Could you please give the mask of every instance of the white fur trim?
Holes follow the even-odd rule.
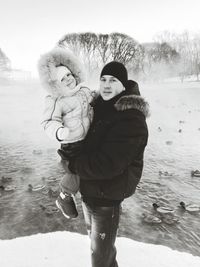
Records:
[[[65,91],[61,83],[55,80],[57,80],[56,73],[57,75],[56,68],[59,66],[66,66],[72,73],[76,80],[77,84],[77,85],[85,80],[85,73],[83,69],[82,65],[78,59],[72,52],[68,50],[63,48],[58,47],[45,54],[43,55],[42,55],[38,63],[38,69],[41,82],[44,87],[48,92],[51,95],[56,97],[61,96],[62,96]]]

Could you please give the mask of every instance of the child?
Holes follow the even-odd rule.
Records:
[[[79,188],[79,177],[73,174],[66,168],[67,164],[66,159],[80,152],[82,141],[86,135],[92,119],[93,113],[92,107],[90,106],[94,93],[89,88],[82,84],[84,80],[84,73],[80,63],[74,55],[66,49],[60,48],[56,48],[40,57],[39,63],[39,74],[43,85],[49,94],[46,98],[44,114],[44,119],[42,124],[47,135],[52,139],[57,140],[61,143],[61,147],[58,151],[58,153],[64,161],[63,162],[66,172],[60,183],[61,191],[56,201],[56,204],[66,218],[74,218],[78,216],[73,197]]]

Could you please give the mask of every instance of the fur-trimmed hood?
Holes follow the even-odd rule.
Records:
[[[142,97],[137,95],[133,95],[127,95],[120,97],[120,99],[115,103],[115,107],[118,111],[122,111],[130,109],[136,109],[142,112],[146,118],[150,116],[149,105],[147,101]]]
[[[38,67],[39,74],[42,84],[47,91],[49,93],[54,96],[60,96],[65,95],[65,89],[60,82],[56,80],[56,67],[61,66],[66,66],[72,73],[76,80],[77,86],[85,80],[85,73],[82,65],[79,61],[77,57],[68,50],[63,48],[58,47],[43,55],[39,58]]]

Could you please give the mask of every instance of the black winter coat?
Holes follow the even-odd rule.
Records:
[[[148,104],[141,96],[131,95],[126,95],[126,91],[108,101],[104,101],[100,95],[95,102],[94,107],[94,119],[86,138],[82,153],[75,160],[74,165],[76,172],[80,177],[80,191],[83,197],[95,198],[107,200],[122,200],[132,195],[135,191],[136,187],[140,180],[143,168],[143,154],[148,138],[148,131],[146,121],[149,112]]]

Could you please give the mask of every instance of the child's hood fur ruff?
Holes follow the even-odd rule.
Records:
[[[61,66],[61,65],[65,66],[71,71],[73,75],[76,80],[77,86],[85,80],[85,72],[84,72],[82,64],[79,62],[78,58],[74,55],[68,50],[63,48],[57,47],[47,53],[42,55],[38,63],[38,68],[39,74],[42,84],[49,94],[55,97],[66,95],[66,87],[63,86],[61,82],[57,81],[56,76],[56,67]]]

